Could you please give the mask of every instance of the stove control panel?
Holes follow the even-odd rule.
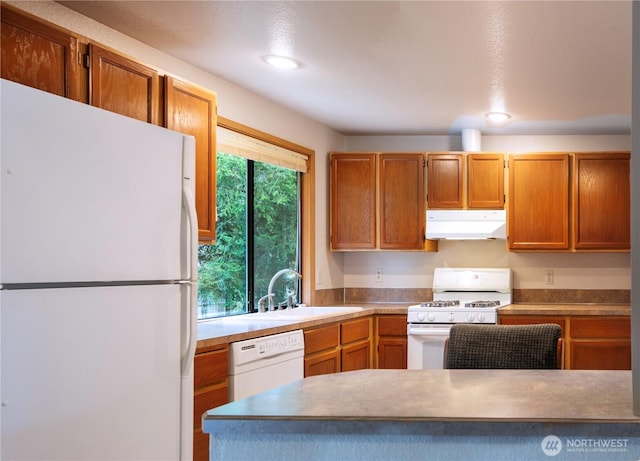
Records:
[[[442,324],[465,323],[480,323],[493,324],[497,323],[497,308],[465,308],[453,310],[437,309],[428,309],[417,311],[410,308],[408,312],[408,323],[425,323]]]

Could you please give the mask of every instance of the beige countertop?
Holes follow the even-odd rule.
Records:
[[[341,314],[323,318],[304,321],[285,320],[279,321],[259,321],[254,320],[246,321],[237,317],[251,318],[251,314],[240,316],[225,317],[198,322],[197,348],[200,349],[252,338],[280,333],[302,328],[308,328],[334,322],[347,320],[375,314],[406,314],[410,303],[382,304],[345,304],[345,306],[356,307],[362,307],[362,311]],[[297,309],[304,309],[303,306]]]
[[[601,304],[597,303],[571,304],[555,304],[517,303],[499,309],[499,315],[560,315],[564,316],[569,315],[580,315],[591,316],[595,315],[606,316],[628,316],[632,313],[630,304]]]
[[[325,318],[302,321],[287,320],[277,321],[250,321],[238,319],[238,317],[250,318],[250,314],[239,316],[225,317],[198,322],[197,348],[201,349],[262,336],[270,335],[302,328],[309,328],[335,322],[376,314],[406,314],[408,306],[413,303],[366,303],[362,304],[345,304],[345,306],[356,306],[364,308],[361,312],[344,313]],[[499,315],[594,315],[629,316],[631,312],[631,306],[627,304],[513,304],[499,309]]]

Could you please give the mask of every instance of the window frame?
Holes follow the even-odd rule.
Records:
[[[307,156],[307,171],[300,174],[300,218],[298,222],[300,227],[300,272],[302,276],[300,296],[301,302],[308,305],[313,305],[315,300],[315,187],[315,151],[283,139],[255,129],[226,118],[218,116],[216,125],[242,134]],[[212,155],[218,155],[215,149]]]

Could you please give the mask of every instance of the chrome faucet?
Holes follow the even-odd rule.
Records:
[[[296,275],[300,279],[302,279],[302,275],[295,270],[286,268],[279,271],[273,276],[268,286],[268,294],[264,297],[260,299],[267,298],[268,304],[267,310],[274,310],[274,298],[273,287],[277,279],[282,275],[286,273],[292,273]],[[292,307],[292,295],[288,295],[288,307]]]

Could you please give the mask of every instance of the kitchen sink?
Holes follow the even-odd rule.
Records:
[[[254,321],[258,322],[267,321],[300,321],[317,319],[350,313],[363,311],[363,307],[339,306],[341,307],[309,306],[307,307],[300,307],[292,309],[279,310],[259,313],[254,313],[230,317],[227,317],[223,320],[234,322],[249,322]]]

